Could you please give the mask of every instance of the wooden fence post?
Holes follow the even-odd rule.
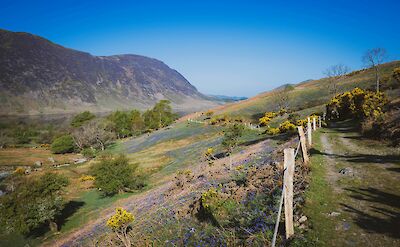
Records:
[[[312,129],[310,119],[310,117],[308,117],[307,128],[307,135],[309,147],[313,146],[312,145]]]
[[[322,127],[321,116],[318,116],[319,126],[320,129]]]
[[[313,117],[313,129],[315,132],[316,128],[316,119],[317,118]]]
[[[303,128],[303,126],[298,126],[298,130],[300,142],[302,153],[303,159],[303,163],[306,164],[309,162],[309,158],[307,152],[306,141],[305,134]]]
[[[293,217],[293,180],[295,160],[294,153],[294,149],[290,148],[286,148],[288,149],[284,149],[284,166],[285,170],[284,175],[284,200],[285,216],[285,220],[286,238],[288,239],[294,234]]]

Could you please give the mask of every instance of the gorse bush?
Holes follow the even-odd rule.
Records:
[[[349,118],[361,120],[365,119],[369,117],[375,118],[379,118],[383,113],[383,109],[388,102],[385,95],[382,93],[378,93],[369,91],[365,91],[359,88],[355,88],[351,91],[345,92],[334,97],[330,101],[326,106],[327,115],[329,119],[347,119]]]
[[[61,154],[74,152],[75,148],[75,143],[73,137],[70,135],[63,135],[63,136],[56,138],[51,145],[51,151],[56,154]]]

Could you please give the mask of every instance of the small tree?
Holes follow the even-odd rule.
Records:
[[[138,164],[130,165],[127,158],[123,155],[120,155],[116,157],[110,156],[106,156],[102,157],[99,163],[94,165],[91,172],[96,179],[94,183],[96,187],[100,188],[102,192],[106,196],[111,196],[120,192],[128,191],[132,189],[143,187],[143,183],[141,181],[137,176],[135,179],[135,172],[137,168]]]
[[[74,127],[79,127],[83,125],[85,123],[95,118],[96,116],[90,112],[89,111],[85,111],[81,113],[80,113],[75,116],[74,117],[71,122],[71,126]]]
[[[230,170],[232,167],[232,160],[231,156],[234,148],[238,145],[239,141],[239,139],[243,134],[244,130],[244,126],[240,124],[234,123],[236,124],[231,125],[224,131],[224,135],[222,143],[223,146],[226,150],[226,152],[229,156],[229,164]]]
[[[104,150],[107,145],[115,139],[115,135],[111,132],[107,130],[105,124],[101,122],[95,121],[97,122],[91,121],[74,130],[72,134],[75,143],[77,147],[82,150],[82,149],[90,147],[91,148]]]
[[[398,82],[396,83],[400,83],[400,67],[396,68],[393,70],[393,72],[392,77]]]
[[[284,110],[288,110],[290,101],[290,91],[294,90],[294,88],[293,86],[288,84],[289,85],[284,85],[284,87],[278,90],[274,95],[275,101],[277,105],[277,111]]]
[[[385,60],[387,55],[386,54],[386,50],[383,48],[375,48],[367,50],[367,51],[362,58],[363,63],[364,63],[367,68],[373,68],[375,76],[376,82],[376,91],[379,92],[380,86],[380,66]]]
[[[16,184],[17,187],[10,193],[0,197],[0,222],[2,226],[4,226],[7,232],[19,232],[25,234],[27,234],[33,230],[44,225],[48,226],[53,230],[57,230],[57,225],[54,220],[56,216],[60,214],[65,202],[62,197],[63,189],[68,183],[67,178],[57,174],[51,173],[47,173],[40,177],[41,178],[32,179],[20,177],[21,182]]]
[[[73,152],[75,149],[75,145],[74,140],[71,135],[63,135],[63,136],[56,138],[53,142],[51,146],[51,151],[56,154],[60,154],[69,153]]]
[[[328,82],[328,86],[329,94],[333,97],[339,93],[339,87],[338,83],[341,78],[350,72],[350,68],[348,66],[341,64],[331,66],[323,73],[327,76]]]

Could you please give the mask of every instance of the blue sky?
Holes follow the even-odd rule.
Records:
[[[286,83],[294,83],[322,77],[322,72],[332,64],[342,63],[354,69],[362,68],[361,57],[367,48],[382,47],[388,49],[389,60],[398,59],[400,54],[400,20],[399,15],[400,1],[346,1],[342,0],[328,1],[234,1],[210,1],[206,0],[196,1],[60,1],[15,1],[3,0],[0,9],[0,28],[15,31],[23,31],[37,34],[66,47],[89,52],[94,55],[139,54],[160,59],[183,75],[203,93],[243,96],[251,96]]]

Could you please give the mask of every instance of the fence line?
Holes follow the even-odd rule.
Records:
[[[274,230],[274,233],[272,241],[272,247],[275,247],[276,243],[277,234],[279,227],[280,220],[283,204],[285,201],[285,231],[287,239],[291,237],[294,233],[293,224],[293,186],[294,170],[295,160],[298,154],[301,146],[302,147],[303,161],[304,164],[307,164],[308,160],[307,148],[306,141],[306,136],[308,141],[309,147],[311,147],[312,141],[312,131],[317,130],[316,119],[317,118],[313,117],[313,127],[311,124],[310,118],[308,118],[307,126],[306,131],[307,134],[304,133],[302,125],[298,127],[299,135],[299,139],[297,145],[296,151],[294,153],[294,149],[290,148],[284,149],[284,180],[282,186],[282,192],[279,204],[278,212]],[[318,127],[320,128],[322,126],[321,121],[321,117],[318,118],[319,122]]]

